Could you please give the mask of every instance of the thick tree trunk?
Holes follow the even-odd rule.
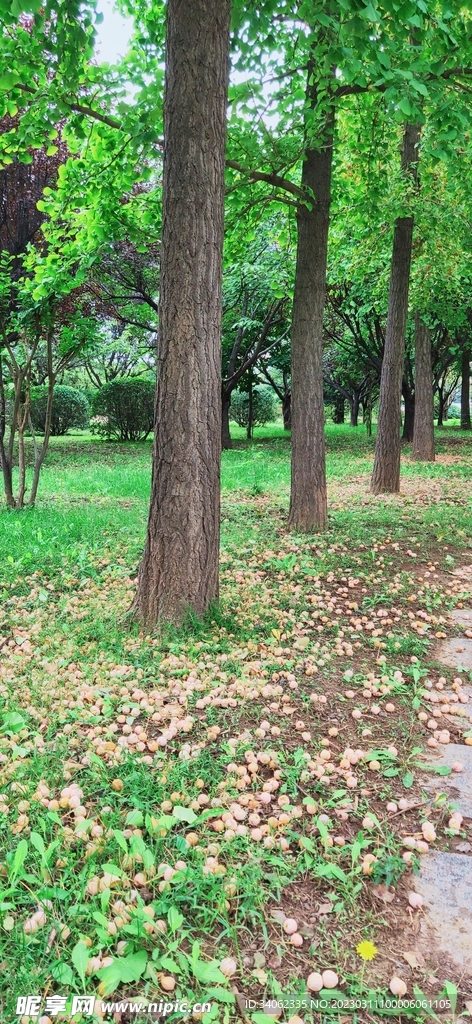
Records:
[[[225,450],[232,448],[232,443],[229,420],[229,414],[231,402],[231,394],[229,397],[223,394],[222,403],[222,448]]]
[[[462,354],[462,368],[461,391],[461,430],[471,430],[470,402],[470,363],[471,355],[469,347],[464,347]]]
[[[398,218],[395,224],[385,344],[382,366],[376,446],[371,488],[374,493],[398,492],[400,488],[400,457],[401,395],[411,260],[414,221],[412,216]],[[403,138],[402,165],[403,169],[410,172],[416,181],[417,176],[416,167],[420,129],[418,125],[406,125]]]
[[[358,427],[359,408],[360,406],[359,395],[355,392],[350,400],[350,423],[351,427]]]
[[[292,464],[289,524],[293,529],[305,532],[325,529],[327,521],[327,499],[325,457],[322,351],[323,347],[323,316],[325,303],[327,254],[331,185],[334,115],[334,110],[326,126],[326,136],[322,149],[306,151],[302,174],[302,187],[312,192],[314,199],[309,207],[300,203],[297,215],[298,238],[292,326],[292,373],[291,382],[293,402],[292,419]]]
[[[404,416],[402,438],[405,441],[411,442],[413,440],[415,413],[415,395],[408,386],[405,386],[402,391],[404,402]]]
[[[283,422],[284,430],[289,431],[291,430],[291,416],[292,412],[291,407],[291,391],[289,390],[284,393],[282,402],[282,406]]]
[[[132,614],[148,628],[167,620],[179,623],[187,609],[202,615],[218,595],[220,455],[221,447],[221,296],[226,120],[229,55],[230,0],[169,0],[167,9],[162,255],[160,297],[159,364],[151,499],[146,542]]]
[[[417,313],[415,317],[415,409],[412,458],[419,461],[433,462],[435,458],[434,437],[434,397],[433,392],[432,369],[431,337],[429,328]]]

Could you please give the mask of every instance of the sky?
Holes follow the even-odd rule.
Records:
[[[130,19],[124,19],[114,8],[113,0],[99,0],[98,9],[104,16],[104,21],[99,27],[96,48],[97,59],[102,62],[114,63],[119,57],[125,54],[132,30],[132,23]]]

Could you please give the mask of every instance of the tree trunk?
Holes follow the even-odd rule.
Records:
[[[3,478],[6,503],[8,507],[13,508],[14,504],[12,472],[12,468],[5,443],[6,421],[6,399],[5,384],[3,370],[3,361],[0,353],[0,461]]]
[[[254,417],[253,394],[253,376],[250,370],[249,375],[248,390],[248,411],[247,434],[247,439],[251,441],[253,434],[253,421]]]
[[[287,390],[283,396],[282,404],[283,424],[284,430],[289,431],[291,430],[291,391]]]
[[[339,392],[335,397],[333,405],[333,414],[332,419],[335,424],[344,424],[345,420],[345,399],[343,395]]]
[[[463,348],[462,357],[462,369],[461,392],[461,430],[471,430],[470,401],[470,361],[471,355],[470,350],[467,346]]]
[[[402,439],[409,442],[413,441],[415,413],[415,394],[411,391],[409,387],[405,386],[402,392],[404,400],[404,406],[405,408],[404,417]]]
[[[229,414],[231,402],[231,396],[223,395],[222,402],[222,449],[227,450],[232,448],[232,443],[229,420]]]
[[[418,312],[415,316],[415,411],[412,456],[414,460],[430,462],[435,461],[434,436],[434,397],[433,392],[432,369],[431,337],[429,328],[421,319]]]
[[[414,221],[413,216],[398,218],[395,224],[385,344],[382,366],[376,447],[371,486],[373,493],[398,492],[400,488],[400,457],[401,395],[410,273]],[[402,168],[410,173],[416,182],[417,178],[416,164],[418,157],[419,125],[406,125],[403,138],[402,159]]]
[[[314,198],[309,207],[300,203],[297,214],[298,236],[292,327],[292,370],[291,383],[293,400],[292,423],[292,464],[289,524],[293,529],[305,532],[325,529],[327,521],[327,499],[325,457],[323,383],[322,353],[323,347],[323,316],[325,303],[327,258],[333,141],[334,115],[333,109],[326,123],[326,136],[322,149],[306,151],[302,172],[302,185]]]
[[[445,400],[443,390],[442,388],[438,388],[438,408],[437,427],[443,427],[444,419],[447,418],[447,410],[445,411]]]
[[[169,0],[167,7],[162,253],[158,358],[159,364],[151,499],[145,549],[131,613],[149,629],[164,621],[180,622],[188,609],[202,615],[218,596],[219,524],[221,430],[221,297],[227,91],[228,87],[230,0]]]
[[[354,393],[350,401],[350,423],[351,427],[357,427],[358,425],[359,408],[360,404],[359,397],[358,393]]]

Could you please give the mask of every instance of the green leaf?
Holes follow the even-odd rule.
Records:
[[[28,850],[28,843],[26,839],[21,839],[16,849],[12,864],[11,873],[14,878],[20,871],[25,861]]]
[[[408,98],[406,97],[402,97],[398,104],[399,109],[407,118],[411,117],[413,112],[413,108]]]
[[[175,906],[171,906],[168,912],[168,923],[171,931],[177,931],[181,926],[184,920],[184,916],[177,909]]]
[[[235,995],[226,989],[218,987],[213,987],[205,990],[205,1001],[210,1001],[214,1000],[218,1002],[229,1004],[233,1004],[235,1001]],[[274,1018],[271,1018],[273,1023],[274,1024]]]
[[[192,824],[197,820],[197,816],[194,811],[190,808],[185,807],[180,805],[176,805],[173,809],[173,817],[179,821],[183,821]]]
[[[141,810],[135,809],[128,813],[125,821],[126,825],[129,825],[137,827],[141,827],[144,823],[144,816]]]
[[[362,17],[374,23],[378,23],[381,19],[378,11],[374,7],[370,2],[367,5],[361,13]]]
[[[414,782],[414,775],[410,772],[405,773],[405,774],[402,779],[402,783],[405,788],[410,788],[413,786]]]
[[[124,984],[137,981],[145,971],[148,959],[148,955],[145,950],[141,950],[118,960],[120,969],[121,979]]]
[[[104,996],[108,996],[114,993],[122,982],[121,972],[118,960],[114,960],[113,963],[97,972],[102,984],[102,993]]]
[[[3,732],[13,735],[21,731],[27,724],[25,719],[17,712],[9,712],[3,716],[2,723],[0,727],[0,733]]]
[[[31,843],[36,850],[43,856],[45,852],[45,846],[44,841],[41,835],[34,831],[30,833],[30,839]]]
[[[167,956],[162,956],[159,960],[159,966],[174,973],[179,974],[180,970],[179,964],[173,959]]]
[[[85,986],[85,973],[89,958],[88,950],[84,942],[80,941],[73,948],[71,956],[72,962],[78,974],[83,985]]]
[[[74,983],[74,975],[72,970],[69,965],[60,961],[52,965],[51,969],[51,973],[54,979],[61,984],[69,986]]]
[[[126,853],[128,852],[128,846],[126,838],[123,833],[123,832],[117,829],[113,829],[113,835],[117,843],[122,850]]]
[[[197,980],[204,984],[215,982],[223,985],[226,980],[225,976],[220,970],[216,961],[208,962],[208,963],[198,960],[192,960],[192,972]]]

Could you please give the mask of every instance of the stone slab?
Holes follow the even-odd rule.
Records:
[[[461,968],[467,980],[472,980],[472,858],[464,854],[454,853],[431,852],[421,857],[421,867],[419,875],[415,877],[414,884],[415,890],[423,896],[424,906],[429,922],[434,928],[437,947]]]
[[[431,767],[447,766],[451,767],[456,762],[460,761],[463,765],[463,772],[453,772],[446,776],[433,775],[424,786],[429,791],[433,790],[445,793],[457,804],[460,811],[465,818],[472,818],[472,747],[459,744],[449,744],[441,747],[438,755],[428,761]],[[471,889],[470,898],[471,934],[472,932],[472,891]]]
[[[455,609],[450,612],[450,618],[465,631],[468,637],[469,633],[472,637],[472,609]]]
[[[452,575],[468,582],[472,582],[472,565],[468,565],[457,568],[451,572]]]
[[[472,672],[472,639],[455,638],[442,643],[438,649],[436,656],[438,661],[442,664],[457,670],[461,667],[468,672]]]

